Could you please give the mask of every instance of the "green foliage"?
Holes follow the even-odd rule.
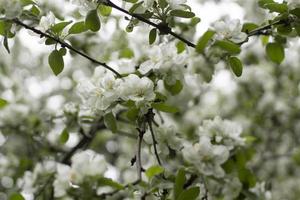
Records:
[[[101,27],[101,23],[99,18],[97,10],[90,10],[87,14],[85,20],[85,27],[90,30],[94,32],[95,32],[99,31]]]
[[[105,114],[104,117],[104,122],[105,126],[109,129],[114,133],[116,133],[118,129],[116,120],[114,115],[112,115],[114,114],[110,112],[110,113]]]
[[[81,22],[77,22],[72,25],[68,32],[70,34],[77,34],[82,33],[88,30],[86,26],[84,21],[79,21]]]
[[[182,191],[177,200],[188,200],[186,199],[192,200],[196,200],[199,195],[200,191],[199,187],[192,187],[187,189],[183,191]]]
[[[216,41],[214,45],[218,47],[223,50],[232,55],[239,54],[241,51],[240,46],[230,41],[224,40],[220,41]]]
[[[1,109],[7,106],[8,104],[8,102],[4,99],[0,98],[0,109]]]
[[[239,58],[235,57],[229,57],[228,61],[231,68],[234,73],[237,77],[240,77],[242,75],[243,67],[242,63]]]
[[[175,10],[177,9],[173,10],[170,12],[170,16],[171,15],[175,17],[187,18],[191,18],[195,17],[195,14],[193,12],[181,10]]]
[[[178,108],[175,107],[170,105],[165,104],[165,103],[160,102],[158,103],[152,103],[152,107],[157,110],[160,111],[170,113],[175,113],[179,112]]]
[[[67,129],[68,128],[64,128],[60,135],[59,141],[63,144],[64,144],[68,141],[69,137],[69,133]]]
[[[151,29],[151,31],[149,33],[149,43],[150,45],[154,43],[156,39],[157,33],[157,32],[156,28],[155,28]]]
[[[52,51],[48,58],[48,62],[53,72],[56,76],[60,74],[63,71],[64,67],[64,62],[63,57],[59,51],[57,50],[53,50],[55,51]]]
[[[176,95],[180,93],[182,91],[183,87],[183,86],[180,80],[176,80],[175,84],[171,85],[166,82],[167,81],[164,81],[164,85],[167,91],[171,93],[172,95]]]
[[[67,26],[73,22],[71,21],[67,21],[65,22],[61,22],[54,25],[50,28],[51,31],[56,34],[60,34],[66,26]]]
[[[164,168],[158,165],[154,165],[156,166],[152,166],[145,171],[145,173],[149,180],[151,180],[153,177],[158,175],[164,172]]]
[[[215,34],[215,32],[211,30],[209,30],[205,32],[202,37],[198,40],[197,44],[196,49],[198,53],[203,53],[205,48],[210,40],[212,39]]]
[[[12,193],[14,194],[10,195],[9,200],[25,200],[25,198],[19,193]]]
[[[182,192],[184,188],[184,185],[186,181],[185,170],[183,169],[179,169],[176,176],[174,186],[173,193],[174,191],[174,200],[177,200],[179,196]]]
[[[278,64],[279,64],[284,60],[285,54],[283,46],[279,43],[275,42],[276,43],[268,43],[266,47],[266,52],[269,59],[274,62]]]

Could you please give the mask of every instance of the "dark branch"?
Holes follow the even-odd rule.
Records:
[[[118,6],[109,0],[107,0],[106,5],[111,6],[111,7],[116,9],[124,13],[141,21],[151,26],[156,28],[157,29],[162,33],[165,34],[169,34],[180,40],[189,46],[195,48],[196,46],[196,45],[179,35],[171,30],[170,28],[163,25],[158,24],[154,23],[147,19],[137,14],[131,13],[128,11]]]
[[[160,166],[161,165],[162,165],[159,155],[158,156],[157,145],[159,143],[157,143],[153,129],[152,124],[154,114],[151,109],[148,114],[149,116],[147,118],[148,123],[152,139],[154,150],[155,156]]]
[[[12,20],[14,23],[19,25],[38,34],[43,37],[49,38],[55,41],[63,46],[89,60],[94,63],[102,66],[107,69],[111,71],[119,77],[123,77],[118,72],[111,67],[106,64],[106,63],[98,61],[97,60],[82,52],[74,48],[74,47],[67,43],[63,41],[59,38],[43,32],[22,22],[19,19],[15,18],[16,19],[12,19]]]

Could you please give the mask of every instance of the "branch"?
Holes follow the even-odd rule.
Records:
[[[195,48],[196,46],[195,44],[189,41],[171,30],[167,25],[163,25],[154,23],[138,14],[131,13],[128,11],[118,6],[111,1],[109,0],[107,0],[107,2],[105,4],[120,11],[145,23],[157,29],[162,33],[167,34],[169,34],[180,40],[189,46]]]
[[[75,49],[74,47],[67,43],[61,40],[60,38],[56,37],[53,36],[47,33],[41,31],[22,22],[19,19],[15,18],[10,21],[12,21],[16,24],[17,24],[40,35],[40,36],[48,38],[53,40],[72,51],[76,53],[89,60],[93,63],[100,65],[109,70],[119,77],[123,77],[118,72],[111,67],[106,64],[106,63],[98,61],[95,59],[84,53],[79,50]]]
[[[61,160],[60,162],[64,164],[70,164],[70,160],[72,156],[76,153],[76,151],[88,145],[93,139],[97,131],[106,127],[101,123],[97,123],[95,124],[94,124],[89,132],[88,136],[85,134],[84,133],[82,128],[80,128],[79,132],[82,133],[83,137],[78,143],[77,145],[72,148],[69,152],[67,152]]]
[[[154,114],[152,111],[152,110],[149,111],[149,115],[148,119],[147,119],[150,131],[153,143],[154,150],[155,156],[160,166],[161,165],[162,165],[160,158],[158,154],[157,148],[157,144],[158,144],[156,140],[152,125],[152,122]]]
[[[138,138],[138,143],[137,147],[136,160],[137,174],[138,176],[137,181],[141,181],[142,179],[142,171],[143,171],[141,159],[141,150],[143,137],[145,133],[145,132],[144,128],[143,130],[137,129],[139,133]]]

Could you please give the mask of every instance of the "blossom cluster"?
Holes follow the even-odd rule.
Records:
[[[199,139],[196,143],[192,144],[188,142],[184,143],[183,157],[196,168],[199,172],[209,176],[223,177],[225,175],[224,171],[221,166],[225,161],[227,161],[230,155],[230,151],[236,147],[244,145],[244,140],[241,136],[242,130],[239,124],[226,120],[222,120],[218,117],[216,117],[212,120],[205,120],[199,128],[198,135]]]
[[[132,101],[139,107],[146,106],[150,103],[155,99],[154,84],[149,78],[145,77],[140,78],[140,77],[134,74],[131,74],[123,78],[116,78],[111,72],[105,71],[101,68],[96,68],[94,75],[91,79],[83,80],[80,82],[77,88],[78,93],[82,100],[84,105],[89,109],[96,111],[105,111],[111,106],[115,105],[119,101]]]

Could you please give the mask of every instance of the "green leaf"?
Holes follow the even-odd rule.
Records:
[[[259,0],[258,3],[260,7],[264,7],[266,5],[264,4],[274,3],[276,3],[272,0]]]
[[[56,44],[56,41],[50,38],[47,38],[45,42],[46,45],[51,45]]]
[[[170,13],[170,15],[177,17],[186,18],[191,18],[195,17],[195,14],[192,12],[181,10],[180,10],[174,9],[176,10],[172,10]]]
[[[131,121],[135,121],[137,118],[139,113],[139,109],[135,108],[137,107],[133,107],[129,109],[126,113],[126,117]]]
[[[114,133],[117,132],[117,123],[114,115],[110,112],[110,113],[105,114],[104,118],[104,122],[105,126],[109,129]]]
[[[34,4],[34,1],[30,0],[20,0],[21,4],[23,7],[31,4]]]
[[[216,32],[209,30],[207,31],[206,31],[198,41],[196,47],[197,52],[199,53],[203,53],[205,48],[207,45],[210,39],[211,41],[212,37],[216,34],[214,33]]]
[[[59,53],[63,56],[65,56],[67,52],[66,48],[60,48]]]
[[[130,13],[134,13],[136,9],[137,10],[143,3],[143,1],[142,1],[138,3],[135,3],[129,10]]]
[[[264,5],[264,8],[268,9],[271,12],[283,13],[288,11],[288,7],[287,4],[281,3],[283,4],[277,3],[268,3]]]
[[[138,0],[124,0],[125,2],[134,3],[138,2]]]
[[[177,51],[178,55],[179,54],[185,51],[186,47],[186,44],[184,42],[180,41],[179,42],[178,41],[176,45]]]
[[[64,62],[63,57],[60,53],[59,51],[55,50],[49,55],[48,60],[48,62],[53,72],[56,76],[62,72],[64,68]]]
[[[86,17],[85,20],[85,24],[86,28],[94,32],[95,32],[99,31],[101,27],[101,23],[98,15],[97,10],[92,10],[88,12]]]
[[[40,15],[40,11],[38,7],[34,5],[33,5],[30,10],[31,14],[33,14],[35,16],[39,16]]]
[[[228,61],[229,61],[229,64],[232,70],[237,77],[240,77],[242,74],[243,69],[243,65],[239,58],[235,57],[230,57]]]
[[[167,7],[168,6],[168,2],[165,0],[158,0],[158,4],[161,9],[163,9]]]
[[[248,33],[258,28],[259,26],[253,23],[244,23],[242,28],[242,32]]]
[[[8,104],[8,102],[4,99],[0,98],[0,109],[1,109],[7,106]]]
[[[64,144],[68,141],[69,137],[69,133],[66,127],[61,133],[60,136],[59,141],[63,144]]]
[[[151,31],[149,33],[149,43],[150,45],[154,43],[156,39],[157,33],[157,32],[156,28],[155,28],[151,29]]]
[[[124,186],[120,184],[117,182],[116,182],[109,178],[102,177],[98,179],[98,185],[101,186],[109,186],[119,190],[124,189]]]
[[[293,160],[296,164],[300,166],[300,149],[298,148],[293,154],[292,156]]]
[[[180,80],[176,80],[175,84],[174,85],[170,85],[165,81],[164,80],[164,85],[168,92],[169,92],[173,95],[177,95],[178,94],[182,91],[183,87],[183,86]]]
[[[222,41],[217,41],[215,44],[215,45],[223,50],[228,52],[230,54],[239,54],[241,51],[240,46],[230,41],[224,40],[220,40]]]
[[[174,186],[174,199],[176,200],[179,196],[183,190],[185,182],[186,182],[186,178],[184,169],[179,169],[176,176]]]
[[[98,8],[99,13],[103,16],[107,17],[108,15],[109,17],[112,11],[112,7],[101,4],[100,4]]]
[[[255,186],[256,182],[256,178],[252,172],[249,169],[245,168],[239,168],[238,171],[238,175],[239,179],[243,184],[247,188],[251,188]]]
[[[155,176],[160,174],[164,172],[164,168],[158,165],[154,165],[156,166],[153,166],[147,169],[145,173],[149,180],[150,180]]]
[[[268,43],[266,47],[266,52],[269,59],[274,62],[278,64],[279,64],[284,60],[285,54],[283,46],[279,43],[275,42],[276,43]]]
[[[290,11],[290,13],[298,17],[299,19],[300,17],[300,7],[296,8]]]
[[[10,195],[9,200],[25,200],[25,198],[19,193],[12,193],[14,194]]]
[[[198,196],[200,192],[200,191],[199,187],[192,187],[188,189],[183,191],[179,196],[177,200],[195,200]]]
[[[58,34],[62,32],[64,28],[70,24],[71,23],[73,22],[71,21],[67,21],[69,22],[62,22],[58,23],[53,26],[52,26],[50,30],[54,33]]]
[[[79,21],[81,22],[77,22],[73,24],[69,30],[69,32],[67,33],[72,34],[78,34],[84,32],[88,30],[85,25],[85,22],[83,21]]]
[[[119,57],[122,58],[133,58],[134,57],[134,53],[130,48],[126,48],[122,50],[121,51]]]
[[[173,106],[168,105],[164,103],[160,102],[161,103],[152,103],[152,107],[157,110],[164,112],[171,113],[175,113],[179,112],[178,108],[177,108]]]

